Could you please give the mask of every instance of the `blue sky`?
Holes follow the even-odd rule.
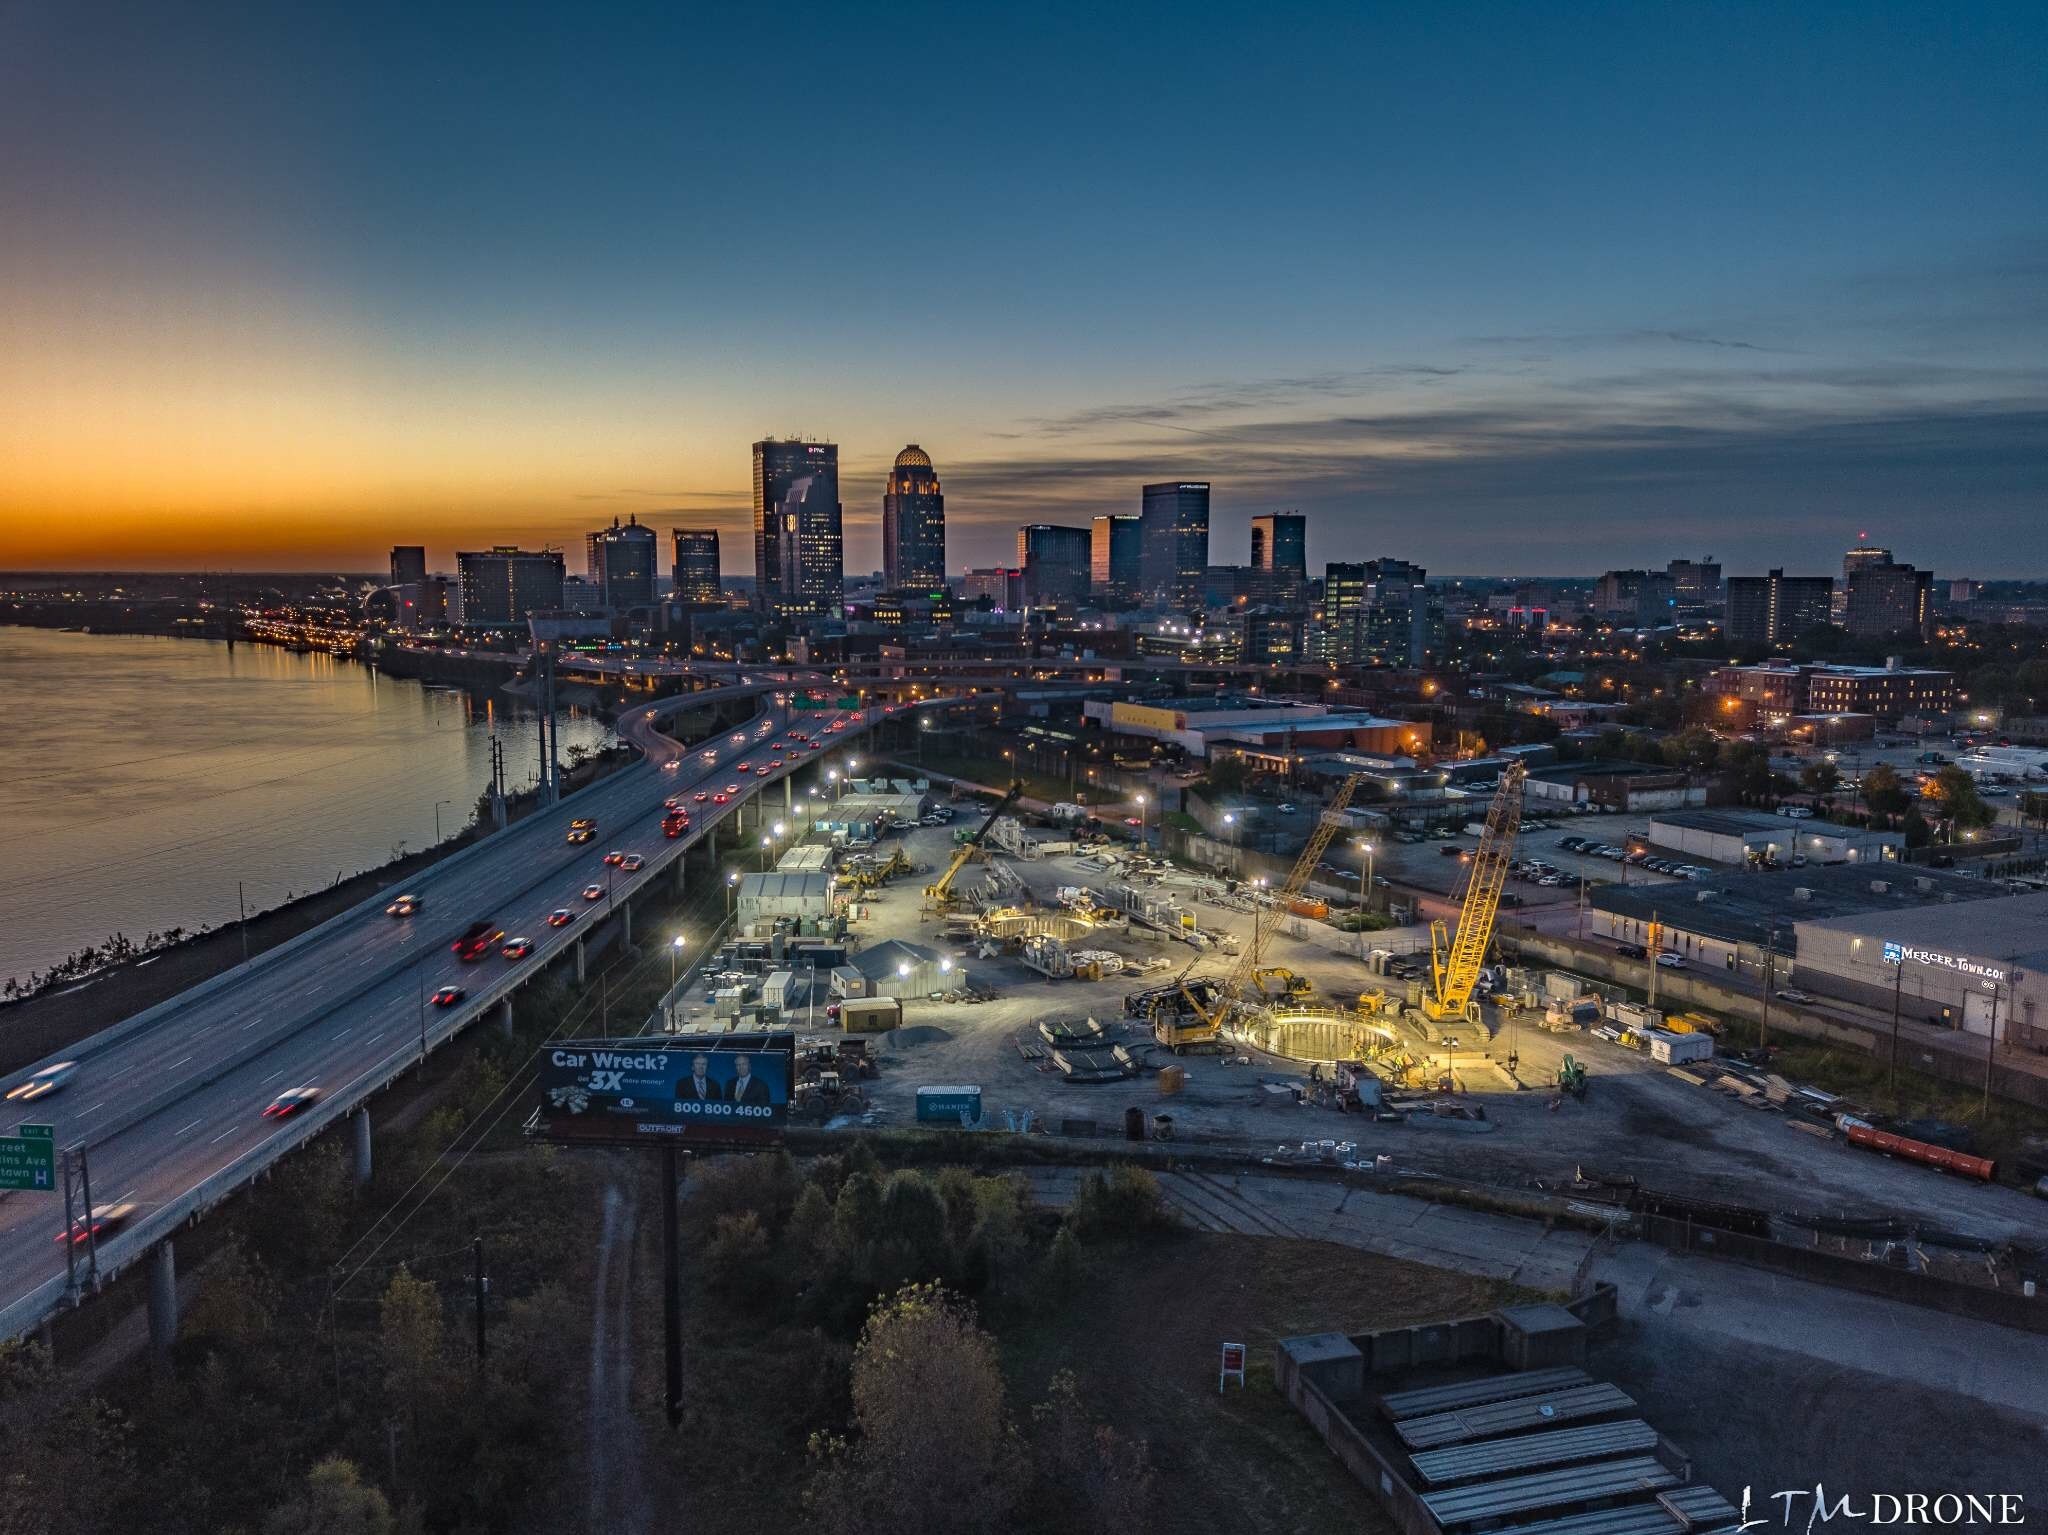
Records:
[[[569,542],[599,514],[743,521],[751,438],[795,430],[841,442],[852,568],[875,566],[881,473],[902,442],[920,441],[945,477],[955,567],[1003,558],[1016,521],[1134,507],[1142,480],[1199,475],[1216,483],[1216,560],[1241,560],[1250,515],[1297,506],[1311,514],[1311,560],[1402,554],[1445,572],[1567,572],[1714,552],[1735,568],[1830,568],[1860,531],[1945,574],[2048,574],[2048,299],[2048,10],[2038,6],[1474,6],[1101,9],[147,5],[86,7],[0,4],[0,335],[0,507],[22,528],[71,513],[77,530],[0,548],[0,563],[108,563],[93,540],[175,564],[212,538],[282,563],[374,562],[395,531],[450,548],[491,532]]]

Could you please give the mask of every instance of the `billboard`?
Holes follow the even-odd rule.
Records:
[[[784,1033],[638,1038],[563,1042],[544,1048],[539,1075],[540,1119],[548,1136],[558,1140],[654,1143],[717,1146],[761,1146],[779,1144],[786,1126],[794,1078],[794,1035]]]

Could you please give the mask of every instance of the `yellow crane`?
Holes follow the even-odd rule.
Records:
[[[1476,1020],[1474,992],[1492,934],[1521,818],[1525,765],[1516,760],[1501,775],[1465,888],[1456,933],[1448,936],[1442,920],[1431,923],[1432,989],[1422,999],[1422,1013],[1433,1022],[1462,1022]]]
[[[1258,979],[1260,972],[1277,977],[1287,973],[1275,967],[1262,967],[1262,952],[1272,913],[1283,910],[1302,893],[1334,835],[1346,826],[1345,813],[1365,774],[1349,774],[1321,815],[1290,873],[1267,905],[1254,904],[1254,937],[1219,984],[1214,999],[1206,1005],[1186,986],[1184,970],[1180,986],[1181,997],[1197,1023],[1174,1026],[1172,1039],[1161,1033],[1160,1042],[1180,1046],[1214,1040],[1226,1021],[1243,1006],[1263,1003],[1263,989]],[[1290,985],[1288,995],[1296,995]]]
[[[1023,780],[1016,780],[997,804],[979,829],[959,847],[941,876],[923,891],[928,908],[944,911],[951,901],[951,887],[960,872],[977,851],[997,820],[1009,810],[1022,795],[1024,788]]]

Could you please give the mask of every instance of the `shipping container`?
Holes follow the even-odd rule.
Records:
[[[843,1030],[850,1033],[886,1032],[899,1027],[902,1022],[902,1005],[900,999],[892,997],[848,999],[840,1004],[839,1020]]]
[[[964,1128],[979,1122],[982,1116],[982,1089],[978,1086],[923,1086],[916,1089],[916,1121],[923,1124],[956,1124]]]
[[[1679,1033],[1661,1029],[1647,1030],[1650,1052],[1655,1060],[1665,1064],[1682,1064],[1710,1058],[1715,1051],[1711,1037],[1701,1033],[1691,1032]]]
[[[1327,919],[1329,912],[1328,903],[1321,898],[1304,896],[1291,899],[1286,906],[1290,914],[1321,920]]]

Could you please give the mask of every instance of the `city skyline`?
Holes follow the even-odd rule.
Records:
[[[740,16],[574,23],[539,8],[489,28],[401,11],[246,16],[203,32],[141,9],[112,43],[81,14],[31,6],[10,14],[0,59],[0,131],[39,150],[0,167],[0,552],[1,567],[376,569],[390,544],[572,546],[598,521],[718,527],[730,555],[748,542],[747,442],[798,430],[842,443],[849,568],[881,569],[881,491],[897,448],[918,441],[946,466],[952,568],[996,564],[1021,522],[1077,524],[1131,507],[1138,485],[1186,476],[1213,482],[1218,546],[1238,547],[1253,515],[1297,508],[1311,519],[1310,567],[1401,550],[1436,571],[1566,574],[1711,546],[1731,568],[1819,567],[1863,528],[1903,548],[1913,526],[1941,526],[1945,570],[2048,575],[2048,548],[2029,534],[2048,484],[2048,238],[2039,11],[1995,5],[1940,12],[1551,15],[1474,5],[1468,27],[1333,9],[1162,28],[1081,20],[805,18],[806,38],[836,69],[763,121],[737,80],[672,91],[681,60],[772,52],[786,21]],[[1221,80],[1246,110],[1151,120],[1138,98]],[[903,68],[921,81],[915,121],[878,111],[852,81]],[[786,240],[780,177],[805,178],[811,240]],[[899,239],[894,185],[917,184],[916,239]],[[991,49],[1011,61],[998,81],[974,64]]]

